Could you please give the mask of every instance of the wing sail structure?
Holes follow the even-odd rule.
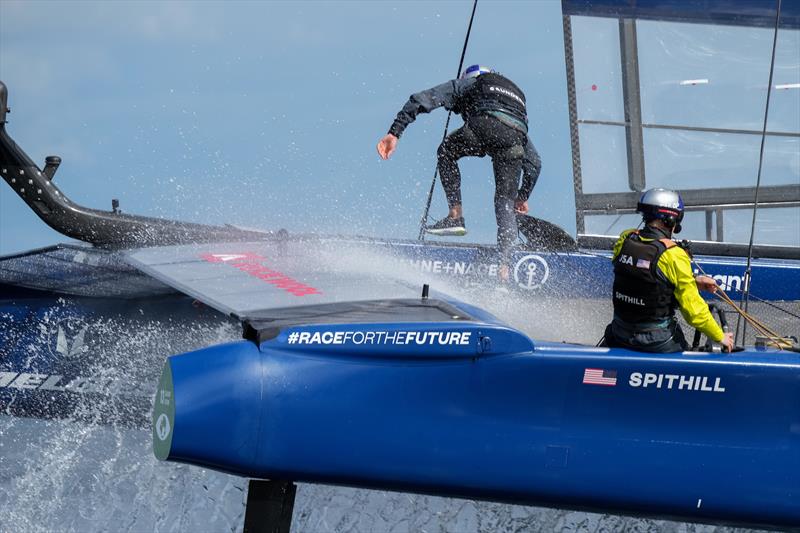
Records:
[[[240,318],[264,316],[265,310],[295,308],[356,301],[419,297],[421,287],[390,258],[346,242],[333,243],[296,241],[226,243],[145,248],[123,252],[127,261],[146,274],[222,312]]]
[[[87,297],[136,298],[156,296],[175,292],[171,287],[143,274],[123,260],[119,253],[85,245],[63,244],[0,257],[0,285],[68,295]]]

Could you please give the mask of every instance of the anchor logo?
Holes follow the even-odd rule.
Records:
[[[549,277],[549,268],[547,262],[541,257],[534,254],[523,256],[516,264],[514,270],[514,280],[520,288],[527,290],[534,290],[544,285]]]
[[[168,417],[165,413],[159,414],[156,424],[156,434],[158,438],[162,441],[166,440],[169,435],[171,428],[170,422]]]

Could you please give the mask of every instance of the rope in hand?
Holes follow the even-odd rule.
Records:
[[[763,336],[767,338],[767,345],[772,345],[782,350],[792,348],[793,344],[792,340],[782,336],[757,319],[752,315],[739,307],[733,301],[720,287],[714,294],[732,307],[752,326]]]
[[[781,350],[793,348],[793,344],[792,340],[777,333],[755,317],[735,303],[725,292],[721,287],[717,287],[717,290],[713,294],[720,299],[732,307],[739,315],[743,319],[757,330],[761,335],[767,339],[767,344],[776,347]],[[692,262],[702,275],[709,277],[698,263],[692,259]]]

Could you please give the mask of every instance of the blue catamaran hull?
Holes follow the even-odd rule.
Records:
[[[781,526],[800,526],[800,356],[791,353],[748,350],[730,355],[698,353],[651,355],[621,350],[536,342],[516,331],[482,317],[469,322],[352,324],[288,327],[263,342],[241,341],[168,358],[157,390],[153,418],[154,451],[160,459],[184,462],[252,477],[339,484],[674,517],[690,520]]]

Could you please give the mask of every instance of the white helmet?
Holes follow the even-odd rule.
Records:
[[[681,197],[676,191],[660,188],[656,188],[645,191],[642,195],[637,205],[637,212],[641,213],[645,221],[650,221],[656,219],[662,220],[668,228],[674,228],[674,233],[678,234],[681,230],[681,225],[684,215],[684,205]]]
[[[485,66],[475,64],[468,67],[461,73],[460,79],[464,79],[468,78],[477,77],[483,74],[490,73],[494,71],[490,68]]]

